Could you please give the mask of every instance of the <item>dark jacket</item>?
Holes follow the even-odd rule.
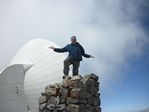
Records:
[[[64,52],[69,52],[69,56],[67,56],[74,60],[77,60],[82,61],[82,56],[87,57],[85,58],[90,58],[91,56],[85,53],[84,49],[80,44],[76,42],[75,44],[72,43],[67,45],[63,48],[54,48],[54,51],[57,52],[61,53]]]

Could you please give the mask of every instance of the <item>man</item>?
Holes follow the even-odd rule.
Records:
[[[63,72],[66,77],[69,73],[69,67],[72,63],[73,67],[73,76],[78,75],[78,71],[79,73],[78,69],[80,65],[80,61],[82,61],[82,56],[86,57],[87,58],[94,58],[93,56],[85,53],[84,49],[77,41],[76,37],[74,36],[72,36],[71,39],[71,44],[66,45],[64,48],[55,48],[52,46],[48,48],[50,48],[54,50],[56,52],[62,53],[65,52],[69,52],[69,53],[68,57],[64,60],[64,68]]]

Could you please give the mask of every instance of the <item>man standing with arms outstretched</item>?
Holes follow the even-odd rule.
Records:
[[[69,67],[72,63],[73,67],[73,72],[72,70],[73,76],[78,75],[79,70],[78,70],[80,65],[80,61],[82,61],[82,56],[86,57],[87,58],[94,58],[93,56],[85,53],[84,49],[77,41],[76,36],[72,36],[71,39],[71,43],[67,45],[63,48],[55,48],[52,46],[48,48],[50,48],[54,50],[56,52],[62,53],[65,52],[69,52],[69,53],[68,57],[64,60],[64,68],[63,72],[66,77],[69,73]]]

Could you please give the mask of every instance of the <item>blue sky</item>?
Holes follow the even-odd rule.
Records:
[[[57,0],[0,0],[0,50],[1,54],[0,63],[0,68],[1,70],[9,64],[13,57],[23,45],[32,39],[41,38],[51,40],[55,42],[61,46],[64,46],[70,42],[70,36],[75,35],[78,37],[78,41],[83,45],[87,53],[92,54],[97,58],[93,59],[86,59],[81,63],[80,72],[82,74],[93,72],[100,76],[101,82],[101,96],[103,112],[136,112],[140,110],[143,110],[149,107],[148,95],[149,93],[149,83],[148,85],[149,77],[149,72],[148,68],[149,64],[149,13],[149,2],[146,0],[103,0],[83,0],[79,1],[69,0],[65,0],[61,1]]]
[[[102,94],[102,99],[104,111],[109,111],[109,108],[111,108],[111,112],[135,112],[142,111],[148,108],[149,108],[149,43],[147,43],[143,48],[143,52],[141,56],[137,57],[131,57],[128,62],[129,62],[130,68],[120,74],[127,74],[127,75],[119,85],[116,85],[112,87],[112,91],[110,93]],[[145,5],[142,5],[142,7],[140,9],[142,13],[140,18],[138,19],[144,30],[148,35],[149,33],[149,7]],[[145,112],[147,112],[146,110]]]
[[[144,110],[149,108],[149,44],[147,41],[147,43],[143,48],[142,55],[138,57],[131,57],[128,62],[129,62],[129,66],[130,68],[120,74],[127,74],[127,75],[119,85],[116,85],[112,87],[112,91],[109,92],[111,93],[102,94],[103,105],[104,111],[109,111],[109,108],[111,108],[111,112],[148,112],[148,110],[146,111]],[[140,9],[142,13],[141,15],[142,15],[138,20],[144,30],[148,35],[149,33],[149,11],[149,7],[145,6],[142,6]]]
[[[110,93],[102,94],[102,99],[103,104],[102,104],[105,111],[109,111],[109,108],[111,108],[111,112],[117,112],[119,111],[124,112],[128,111],[129,112],[133,111],[136,112],[139,110],[144,110],[149,107],[149,99],[148,101],[149,93],[149,83],[148,85],[149,77],[149,68],[148,70],[149,62],[149,50],[147,47],[144,51],[144,53],[141,57],[137,58],[130,59],[130,63],[131,69],[129,69],[123,74],[128,74],[128,76],[118,85],[116,85],[112,87],[112,91]]]

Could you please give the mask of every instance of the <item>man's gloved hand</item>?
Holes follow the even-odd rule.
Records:
[[[54,49],[54,47],[52,46],[49,47],[50,49]]]

